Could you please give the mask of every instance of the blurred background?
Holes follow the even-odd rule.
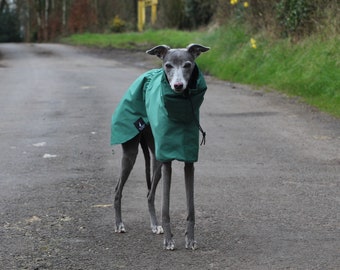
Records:
[[[248,1],[226,0],[159,0],[157,8],[157,19],[155,24],[151,25],[150,18],[150,8],[146,8],[146,23],[145,28],[162,29],[168,28],[182,30],[211,29],[235,20],[251,27],[252,31],[266,31],[268,35],[275,37],[285,37],[290,36],[297,39],[301,37],[318,31],[334,35],[339,34],[339,0],[252,0]],[[133,31],[137,31],[138,0],[131,1],[121,0],[0,0],[0,42],[44,42],[54,40],[59,37],[77,33],[90,32],[103,33]]]

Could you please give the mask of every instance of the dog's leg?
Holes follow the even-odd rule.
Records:
[[[172,170],[171,166],[171,162],[164,162],[163,165],[163,194],[162,215],[162,223],[165,235],[164,236],[164,249],[169,250],[174,250],[175,248],[175,244],[173,239],[172,236],[170,225],[170,216],[169,212],[170,204],[170,196],[171,178]]]
[[[155,148],[153,135],[150,126],[147,126],[144,131],[142,137],[146,143],[151,152],[152,160],[152,176],[151,183],[149,188],[148,197],[148,206],[150,215],[151,227],[153,233],[158,234],[162,234],[163,232],[163,228],[159,224],[156,216],[155,205],[154,206],[155,195],[156,189],[161,177],[161,169],[162,163],[156,160],[155,155]]]
[[[153,157],[153,172],[152,183],[151,188],[148,194],[148,206],[150,215],[151,225],[152,232],[156,234],[163,234],[163,228],[158,222],[157,215],[156,217],[155,205],[154,200],[155,202],[155,195],[157,186],[161,178],[161,173],[162,163],[156,160],[154,156]]]
[[[147,185],[149,192],[151,188],[151,184],[152,178],[151,180],[150,165],[150,155],[149,150],[148,143],[145,137],[145,136],[142,135],[140,138],[140,144],[144,155],[145,165],[145,172]]]
[[[117,185],[115,189],[115,197],[114,201],[115,215],[115,221],[116,223],[115,228],[115,232],[122,233],[126,232],[125,227],[122,221],[121,212],[121,201],[123,188],[126,182],[135,163],[138,152],[139,140],[139,135],[130,140],[122,144],[122,148],[123,152],[122,154],[121,169],[120,177]]]
[[[184,167],[185,175],[185,185],[186,189],[187,205],[187,210],[188,214],[187,219],[187,226],[185,236],[186,244],[186,248],[189,249],[196,249],[197,247],[196,241],[194,239],[195,214],[194,201],[194,164],[192,163],[185,163],[185,169]]]

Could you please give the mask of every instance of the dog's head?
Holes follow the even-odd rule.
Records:
[[[210,48],[197,44],[190,44],[186,48],[172,49],[166,45],[160,45],[153,48],[145,52],[151,55],[155,55],[163,60],[163,68],[166,74],[169,83],[171,87],[176,93],[180,93],[184,91],[187,87],[192,73],[195,67],[195,60],[201,53],[209,50]]]

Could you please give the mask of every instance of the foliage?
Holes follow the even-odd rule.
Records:
[[[72,33],[82,32],[86,30],[94,29],[97,23],[97,16],[95,12],[95,11],[91,5],[90,0],[74,0],[74,1],[71,7],[70,16],[68,23],[69,30]]]
[[[211,20],[215,11],[216,5],[216,1],[212,0],[185,0],[184,3],[184,20],[182,24],[182,28],[187,29],[196,29],[201,26],[207,25]]]
[[[185,14],[184,11],[184,1],[182,0],[173,0],[171,1],[159,1],[159,12],[158,17],[162,18],[160,19],[159,19],[157,24],[162,28],[174,28],[178,29],[182,27],[183,22]]]
[[[0,42],[17,42],[21,41],[20,32],[20,24],[16,13],[12,11],[7,7],[8,8],[4,8],[2,12],[0,12]]]
[[[310,35],[317,31],[326,36],[339,34],[340,24],[339,16],[340,12],[339,0],[275,0],[271,1],[265,0],[173,0],[169,1],[159,0],[158,9],[158,21],[152,27],[158,29],[164,28],[187,29],[192,30],[214,25],[221,25],[233,21],[251,26],[251,30],[255,33],[265,31],[272,36],[279,38],[288,36],[298,40],[304,36]],[[124,27],[116,25],[114,31],[136,30],[137,16],[137,0],[132,1],[120,0],[57,0],[0,0],[0,9],[4,11],[4,6],[16,7],[14,14],[20,22],[21,29],[26,41],[45,41],[52,40],[61,35],[88,31],[105,32],[112,22],[112,18],[116,15],[125,23]],[[150,9],[148,6],[146,19],[148,24]]]
[[[113,32],[120,33],[118,32],[123,32],[125,29],[125,25],[126,25],[125,21],[120,18],[119,15],[116,15],[111,21],[110,26],[110,30]]]
[[[266,89],[276,89],[292,96],[299,96],[310,104],[340,117],[340,82],[338,74],[340,67],[340,56],[338,52],[339,36],[326,39],[321,39],[314,35],[296,44],[292,44],[289,39],[273,40],[261,34],[252,37],[249,33],[249,28],[239,24],[230,24],[209,32],[191,31],[192,32],[170,30],[148,31],[144,33],[130,33],[105,35],[95,34],[74,35],[65,40],[69,43],[86,45],[144,50],[158,44],[167,44],[173,47],[183,47],[193,42],[201,43],[211,47],[211,51],[197,59],[201,69],[210,74],[224,80],[254,85]]]
[[[278,38],[285,37],[291,37],[295,40],[299,40],[305,36],[311,35],[317,32],[320,34],[327,33],[326,35],[338,35],[340,28],[340,5],[339,0],[276,0],[272,1],[262,0],[252,0],[246,1],[236,0],[218,0],[216,20],[222,25],[231,21],[237,20],[240,23],[250,26],[253,32],[257,32],[266,31],[268,35]],[[247,7],[243,6],[247,2]]]
[[[247,10],[249,7],[249,3],[250,2],[246,1],[230,0],[231,9],[232,15],[236,17],[237,20],[242,21],[244,20],[248,10]]]
[[[277,16],[279,25],[283,27],[281,32],[286,36],[295,35],[299,33],[303,34],[303,32],[310,32],[311,24],[310,22],[313,9],[311,5],[305,0],[281,0],[277,5]]]
[[[207,25],[212,19],[216,8],[216,0],[174,0],[170,1],[159,1],[159,13],[161,20],[157,23],[166,28],[189,29],[196,29],[201,26]]]

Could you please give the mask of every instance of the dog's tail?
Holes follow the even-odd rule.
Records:
[[[151,187],[151,172],[150,167],[151,169],[150,154],[149,149],[145,138],[142,136],[141,135],[140,144],[143,152],[145,163],[145,170],[147,186],[149,191],[150,191]]]

